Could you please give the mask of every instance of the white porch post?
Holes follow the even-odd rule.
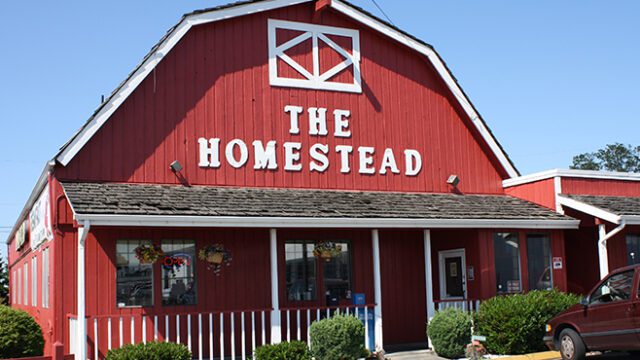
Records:
[[[424,246],[425,268],[425,286],[426,290],[427,318],[428,324],[435,315],[435,303],[433,297],[432,269],[431,239],[430,229],[424,229]],[[428,337],[428,343],[429,348],[432,348],[431,341],[430,337]]]
[[[379,247],[379,233],[377,229],[372,229],[372,236],[373,260],[374,289],[375,311],[374,310],[375,321],[374,325],[375,335],[375,349],[379,350],[383,349],[382,307],[381,282],[380,254]]]
[[[608,256],[607,243],[605,239],[606,235],[606,224],[598,224],[599,236],[598,246],[599,266],[601,280],[607,275],[609,271],[608,260]]]
[[[271,275],[271,297],[272,301],[271,322],[271,344],[276,344],[281,342],[281,321],[279,303],[278,276],[278,262],[277,239],[277,229],[270,229],[270,253]]]
[[[77,321],[76,325],[77,345],[77,349],[75,355],[75,360],[87,360],[87,341],[86,316],[86,311],[85,300],[86,296],[85,271],[85,244],[87,235],[90,229],[90,222],[85,220],[81,227],[78,228],[77,270]]]

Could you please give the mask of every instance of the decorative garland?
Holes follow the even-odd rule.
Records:
[[[214,273],[219,276],[223,265],[229,266],[232,260],[232,256],[230,251],[224,248],[224,246],[220,244],[212,244],[214,245],[209,245],[199,250],[198,255],[199,259],[207,262],[207,267],[209,270],[213,269]]]
[[[135,257],[139,260],[141,264],[152,264],[164,256],[164,252],[159,245],[155,245],[140,245],[135,248]]]
[[[342,246],[333,242],[320,242],[315,244],[313,252],[313,255],[318,258],[321,258],[328,262],[333,258],[341,254],[342,250]]]

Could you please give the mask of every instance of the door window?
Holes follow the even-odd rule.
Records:
[[[634,271],[630,270],[625,272],[613,275],[606,279],[590,296],[590,304],[601,304],[629,300],[632,292]]]

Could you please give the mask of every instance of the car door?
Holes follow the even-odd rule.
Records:
[[[636,295],[634,283],[635,271],[631,269],[613,274],[607,278],[590,294],[588,306],[584,308],[583,317],[580,322],[580,334],[590,350],[622,350],[629,349],[630,344],[637,344],[636,321],[632,315],[636,304],[635,300],[632,296]]]

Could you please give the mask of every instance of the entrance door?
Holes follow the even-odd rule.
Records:
[[[456,250],[439,251],[440,295],[442,300],[453,299],[466,299],[466,276],[465,253],[465,249],[456,249]]]

